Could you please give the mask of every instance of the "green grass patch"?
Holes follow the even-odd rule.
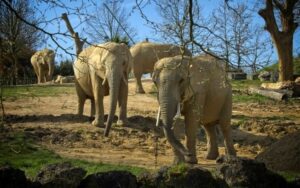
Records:
[[[233,103],[250,103],[267,104],[275,104],[278,102],[274,100],[264,96],[257,94],[247,94],[239,93],[237,94],[233,94]]]
[[[230,82],[232,86],[232,89],[235,90],[244,90],[249,88],[250,87],[256,87],[260,86],[262,82],[259,80],[231,80]]]
[[[26,138],[23,133],[11,133],[3,138],[1,138],[0,147],[0,166],[5,165],[10,165],[14,167],[25,171],[26,176],[30,178],[34,178],[41,169],[45,166],[51,164],[65,162],[69,162],[76,167],[80,167],[86,170],[88,174],[113,170],[124,170],[129,171],[134,174],[138,175],[147,170],[143,168],[123,165],[106,164],[73,159],[63,158],[51,151],[44,149],[37,145],[33,144],[33,140]]]
[[[292,172],[288,172],[278,171],[280,172],[275,172],[282,176],[289,182],[294,181],[296,179],[300,177],[300,173]]]
[[[74,85],[66,86],[56,86],[46,85],[44,86],[24,86],[6,87],[2,88],[2,91],[4,99],[9,98],[15,99],[27,97],[32,97],[32,98],[36,97],[55,96],[62,94],[75,94],[75,87]]]

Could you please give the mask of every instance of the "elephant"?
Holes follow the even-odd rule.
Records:
[[[108,136],[116,110],[117,102],[118,102],[119,109],[118,124],[124,124],[127,120],[127,109],[128,87],[128,75],[132,67],[132,58],[128,46],[122,43],[120,44],[112,42],[108,42],[108,43],[92,46],[85,49],[80,53],[74,64],[75,84],[78,100],[78,115],[82,115],[84,104],[86,99],[91,99],[91,116],[96,115],[92,125],[100,127],[104,125],[104,109],[103,102],[104,96],[110,95],[110,100],[108,118],[106,124],[104,135]]]
[[[37,76],[38,80],[38,84],[47,82],[52,80],[52,76],[54,71],[55,57],[55,53],[53,50],[45,48],[44,50],[38,51],[32,55],[31,59],[31,63]]]
[[[145,42],[142,42],[138,43],[130,48],[130,51],[132,55],[133,59],[133,72],[136,79],[136,93],[145,93],[145,92],[142,85],[141,80],[142,75],[146,73],[152,73],[155,62],[162,58],[167,57],[172,57],[178,55],[184,55],[191,56],[191,52],[187,49],[184,49],[178,46],[177,46],[170,44],[161,44],[144,41]]]
[[[162,125],[164,133],[174,152],[174,163],[184,162],[193,164],[197,164],[196,149],[196,135],[198,126],[203,125],[207,136],[207,145],[208,151],[206,157],[208,159],[215,159],[219,156],[216,132],[216,125],[218,125],[224,136],[224,142],[226,150],[226,154],[230,156],[235,156],[236,152],[234,148],[231,132],[232,98],[232,91],[231,86],[226,76],[225,66],[222,66],[222,61],[208,55],[194,57],[178,56],[160,59],[155,65],[152,78],[158,90],[158,101],[159,105],[158,120],[161,118]],[[186,147],[175,137],[172,128],[174,121],[180,115],[184,116],[185,127]]]

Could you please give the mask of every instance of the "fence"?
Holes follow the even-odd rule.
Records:
[[[33,84],[37,83],[37,79],[35,78],[21,78],[23,79],[18,79],[17,81],[17,85],[26,85]],[[14,85],[13,83],[13,79],[11,78],[0,78],[0,84],[3,86],[9,86]]]

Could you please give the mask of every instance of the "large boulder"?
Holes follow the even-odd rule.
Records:
[[[11,166],[4,166],[0,167],[0,187],[3,188],[9,188],[32,187],[30,181],[28,181],[25,175],[24,171],[10,167]]]
[[[257,160],[265,163],[268,168],[281,171],[292,171],[300,173],[300,131],[297,131],[297,132],[290,134],[286,136],[274,143],[256,157]]]
[[[227,183],[229,187],[270,187],[274,188],[287,187],[287,183],[285,179],[279,175],[274,173],[267,169],[263,163],[250,159],[234,157],[225,157],[223,156],[216,160],[220,165],[216,171],[216,176],[222,179]]]
[[[70,163],[66,162],[64,163],[52,164],[45,167],[40,171],[36,177],[36,181],[43,185],[41,186],[44,187],[51,187],[64,188],[62,187],[74,188],[78,187],[81,181],[84,177],[86,175],[86,171],[85,170],[81,168],[73,167]]]
[[[220,180],[216,180],[208,170],[198,167],[178,167],[163,167],[158,171],[152,174],[148,173],[143,174],[138,178],[140,187],[154,188],[159,187],[163,187],[182,188],[186,187],[191,188],[195,188],[202,187],[200,188],[211,187],[228,187],[224,182]]]
[[[123,187],[134,188],[138,187],[137,184],[137,180],[135,176],[129,172],[125,171],[110,171],[108,172],[101,172],[87,176],[81,183],[79,187],[82,188],[118,188]]]

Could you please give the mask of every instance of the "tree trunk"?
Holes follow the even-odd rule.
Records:
[[[288,34],[281,34],[278,40],[274,39],[273,40],[275,44],[278,56],[279,62],[279,81],[293,81],[293,48],[293,36],[291,36]]]

